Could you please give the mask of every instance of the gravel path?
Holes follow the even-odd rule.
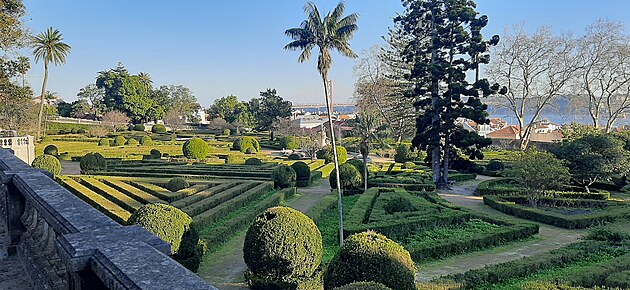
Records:
[[[80,164],[79,162],[67,161],[61,161],[62,169],[61,175],[79,175],[81,172],[80,168]]]
[[[197,274],[208,282],[222,290],[236,290],[247,289],[243,275],[247,267],[243,260],[243,246],[246,230],[238,233],[236,237],[231,239],[228,243],[224,244],[220,249],[204,258]],[[330,186],[327,179],[321,179],[313,185],[307,188],[298,188],[299,195],[287,201],[285,205],[303,212],[307,212],[315,206],[322,198],[330,193]]]
[[[581,238],[588,230],[570,230],[539,223],[540,229],[539,234],[532,239],[516,242],[486,250],[451,257],[424,264],[418,265],[419,270],[415,280],[423,282],[429,281],[445,275],[461,273],[486,266],[502,263],[550,251],[574,242]],[[438,192],[441,197],[455,204],[499,217],[508,217],[508,216],[491,208],[483,203],[482,197],[474,196],[474,191],[481,181],[494,178],[480,175],[476,180],[461,183],[448,190],[442,190]]]

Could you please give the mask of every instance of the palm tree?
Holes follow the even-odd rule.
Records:
[[[331,129],[331,137],[339,198],[340,224],[340,245],[343,245],[343,223],[342,190],[340,185],[339,166],[337,155],[329,97],[328,76],[332,63],[331,51],[335,50],[344,56],[352,58],[356,58],[357,56],[350,47],[349,42],[357,28],[358,14],[354,13],[344,17],[345,6],[342,1],[330,12],[323,19],[316,5],[309,1],[305,5],[304,9],[307,19],[303,21],[299,27],[286,30],[285,34],[294,40],[286,45],[283,49],[292,50],[301,50],[298,62],[305,62],[310,58],[312,49],[318,46],[319,52],[317,67],[323,81],[329,125]]]
[[[143,84],[148,88],[150,88],[153,83],[153,81],[149,73],[141,72],[138,75],[142,84]]]
[[[48,77],[48,71],[49,63],[52,62],[55,66],[65,64],[67,55],[70,53],[71,48],[68,44],[64,43],[62,35],[58,29],[54,29],[51,27],[31,39],[31,47],[34,48],[33,54],[35,58],[35,63],[42,59],[44,62],[45,72],[40,99],[40,108],[38,116],[37,131],[37,138],[39,139],[41,131],[41,125],[45,102],[46,88]]]

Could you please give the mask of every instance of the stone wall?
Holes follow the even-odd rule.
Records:
[[[6,223],[9,255],[18,255],[27,266],[29,274],[37,288],[42,289],[216,289],[169,257],[170,245],[138,226],[121,226],[81,200],[59,185],[49,176],[43,172],[29,166],[7,150],[0,149],[0,222]]]

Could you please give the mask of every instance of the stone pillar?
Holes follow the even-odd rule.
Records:
[[[17,254],[17,247],[21,241],[21,237],[24,231],[24,227],[20,219],[24,211],[25,203],[25,199],[15,188],[11,183],[12,175],[2,175],[0,178],[0,198],[2,199],[3,207],[2,220],[6,223],[7,235],[7,253],[9,256]]]

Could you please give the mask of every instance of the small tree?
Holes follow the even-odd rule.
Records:
[[[109,123],[108,125],[110,125],[114,131],[115,132],[117,131],[128,127],[128,123],[130,122],[130,118],[124,113],[120,111],[115,110],[107,112],[103,116],[103,121]]]
[[[553,154],[546,152],[538,151],[534,148],[521,152],[519,157],[513,164],[513,168],[505,173],[506,175],[514,178],[520,185],[524,187],[533,206],[537,204],[538,199],[543,195],[545,190],[554,189],[559,189],[568,183],[570,177],[568,168],[564,165],[562,161],[556,158]]]

